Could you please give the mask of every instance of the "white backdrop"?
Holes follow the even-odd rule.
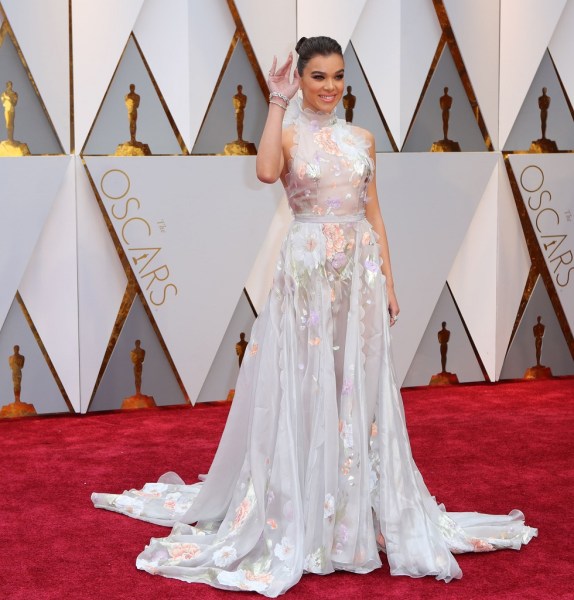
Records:
[[[33,403],[39,413],[120,408],[123,391],[133,384],[129,351],[137,334],[147,350],[143,380],[163,404],[225,399],[237,368],[235,344],[249,319],[246,301],[261,310],[273,275],[274,258],[290,218],[280,185],[265,186],[255,180],[253,157],[216,157],[236,134],[231,92],[241,83],[248,97],[244,136],[256,144],[265,118],[264,77],[275,53],[283,58],[301,35],[330,35],[340,40],[349,62],[347,80],[357,97],[354,122],[378,133],[377,175],[402,314],[393,332],[395,361],[399,379],[411,385],[425,385],[441,365],[436,333],[445,318],[451,331],[449,368],[466,356],[458,368],[462,380],[520,376],[533,362],[532,314],[542,308],[547,326],[543,350],[560,374],[574,374],[574,200],[572,189],[574,70],[574,0],[175,0],[0,0],[0,88],[10,79],[19,93],[14,138],[28,144],[34,157],[0,158],[2,229],[0,251],[0,404],[13,401],[8,357],[16,343],[28,360],[23,371],[22,400]],[[151,147],[153,157],[111,157],[117,145],[130,138],[124,97],[131,82],[141,96],[137,137]],[[443,135],[439,97],[446,86],[454,97],[448,137],[461,143],[461,153],[430,154],[430,145]],[[541,133],[538,99],[544,86],[551,97],[547,134],[562,152],[542,155],[523,154]],[[0,117],[0,140],[6,138],[4,119]]]

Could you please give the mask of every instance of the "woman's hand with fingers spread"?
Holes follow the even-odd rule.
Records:
[[[285,96],[290,99],[294,96],[299,88],[299,74],[296,68],[294,72],[292,82],[290,77],[293,60],[293,54],[290,53],[285,63],[277,69],[277,58],[275,55],[269,74],[268,81],[268,85],[270,92],[276,92]]]

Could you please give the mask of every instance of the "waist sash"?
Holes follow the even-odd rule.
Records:
[[[352,223],[362,221],[365,217],[365,212],[360,212],[362,213],[339,215],[322,215],[294,214],[294,220],[298,222],[307,223]]]

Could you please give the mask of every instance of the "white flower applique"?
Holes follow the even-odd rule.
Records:
[[[320,229],[314,227],[302,226],[295,229],[291,237],[292,247],[292,254],[295,261],[301,266],[303,270],[312,271],[325,262],[325,240]]]
[[[321,573],[323,570],[323,555],[324,553],[323,548],[319,548],[314,552],[309,554],[305,557],[304,564],[304,570],[308,572],[315,573]]]
[[[225,567],[237,559],[237,553],[236,549],[232,546],[224,546],[213,553],[214,563],[217,567]]]
[[[265,591],[273,580],[273,576],[268,573],[254,573],[254,571],[244,569],[240,569],[236,571],[221,571],[217,576],[217,580],[222,584],[231,587],[235,587],[242,590],[255,591],[260,593]]]
[[[274,553],[281,561],[285,561],[290,560],[294,553],[295,549],[294,545],[287,537],[283,537],[280,543],[276,544],[274,549]]]
[[[333,515],[335,511],[335,500],[332,494],[328,493],[325,497],[324,504],[324,518],[327,519]]]

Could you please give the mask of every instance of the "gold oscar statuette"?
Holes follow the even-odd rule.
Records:
[[[238,360],[239,367],[241,367],[242,363],[248,343],[245,338],[246,334],[244,332],[240,332],[240,339],[235,345],[235,350]],[[235,390],[230,388],[226,401],[232,401],[234,397]]]
[[[116,156],[150,156],[151,152],[148,145],[136,140],[136,135],[138,114],[138,110],[140,103],[140,96],[135,91],[135,84],[131,83],[129,93],[125,95],[124,100],[128,115],[130,136],[130,140],[118,145],[114,154]]]
[[[245,339],[245,333],[241,331],[240,336],[240,340],[236,343],[235,347],[238,358],[239,368],[241,366],[248,343]]]
[[[438,341],[440,346],[441,366],[441,372],[432,376],[429,385],[449,385],[458,384],[459,382],[456,374],[452,373],[446,371],[447,356],[448,348],[448,343],[450,339],[450,332],[446,327],[446,322],[442,322],[442,329],[437,333]]]
[[[448,132],[450,113],[453,101],[452,97],[448,93],[448,87],[444,87],[444,94],[440,97],[439,104],[442,112],[443,132],[443,139],[433,142],[431,148],[431,152],[460,152],[461,150],[459,143],[448,138]]]
[[[133,369],[135,384],[135,395],[124,398],[122,405],[122,409],[148,408],[155,407],[156,405],[153,397],[141,393],[143,363],[145,359],[145,351],[141,346],[141,342],[139,339],[135,341],[135,347],[131,350],[130,355],[131,361],[133,365]]]
[[[4,112],[5,122],[8,138],[5,140],[0,141],[0,156],[11,157],[26,156],[31,154],[26,143],[20,142],[14,139],[14,128],[16,108],[18,100],[18,95],[13,89],[11,81],[7,81],[5,90],[1,93],[0,100],[4,108]]]
[[[545,86],[542,90],[542,94],[538,99],[538,105],[540,110],[541,128],[541,138],[537,140],[533,140],[529,149],[529,153],[546,153],[559,152],[555,141],[546,138],[546,133],[548,114],[551,101],[551,97],[547,95],[547,89]]]
[[[235,113],[237,136],[236,140],[225,145],[223,154],[228,156],[237,155],[256,155],[257,151],[254,143],[243,140],[243,129],[245,110],[247,103],[247,97],[243,92],[243,85],[237,85],[237,92],[232,98]]]
[[[543,366],[541,362],[542,344],[545,331],[545,325],[542,324],[541,320],[541,316],[537,316],[537,322],[533,327],[533,335],[535,339],[536,365],[527,369],[523,378],[528,380],[539,379],[548,379],[553,377],[550,367]]]
[[[9,357],[8,362],[12,373],[12,377],[14,396],[14,402],[2,407],[0,411],[0,418],[5,418],[31,416],[37,414],[33,404],[22,402],[20,398],[21,394],[22,371],[25,363],[25,357],[20,352],[19,345],[14,345],[14,354]]]
[[[352,94],[352,86],[348,85],[347,88],[347,94],[344,95],[342,99],[343,106],[345,110],[345,119],[347,123],[352,123],[354,114],[354,109],[356,105],[356,96]]]

